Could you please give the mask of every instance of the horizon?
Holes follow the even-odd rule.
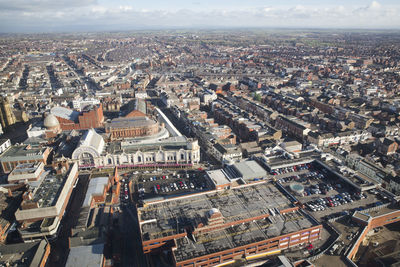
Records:
[[[171,32],[171,33],[178,32],[186,33],[199,32],[207,33],[208,32],[238,32],[246,30],[254,32],[252,33],[263,32],[272,32],[279,31],[288,32],[292,31],[305,32],[311,31],[316,32],[339,33],[382,33],[386,32],[395,33],[400,33],[400,28],[333,28],[293,27],[213,27],[199,27],[188,28],[190,27],[155,27],[120,30],[105,30],[101,29],[95,30],[79,30],[51,31],[22,32],[0,32],[0,36],[9,35],[35,35],[74,34],[78,35],[85,34],[106,34],[129,33],[134,33]]]
[[[326,29],[351,30],[355,29],[364,30],[400,30],[400,3],[393,0],[367,1],[357,0],[338,0],[334,4],[311,0],[289,0],[282,4],[277,4],[272,1],[253,0],[243,3],[237,0],[223,0],[215,1],[205,0],[200,2],[177,0],[165,2],[158,0],[151,0],[144,2],[129,0],[119,0],[115,1],[103,0],[63,0],[55,2],[48,0],[22,0],[10,1],[0,0],[0,33],[42,33],[132,31],[143,30],[210,29],[239,29],[243,28],[280,29]]]

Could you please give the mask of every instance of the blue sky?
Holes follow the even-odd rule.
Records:
[[[175,28],[206,28],[247,27],[322,28],[351,28],[374,29],[400,29],[400,0],[377,0],[373,1],[357,0],[337,0],[333,1],[325,0],[290,0],[286,1],[258,0],[150,0],[143,1],[129,0],[9,0],[0,0],[0,32],[46,32],[69,31],[96,31]]]

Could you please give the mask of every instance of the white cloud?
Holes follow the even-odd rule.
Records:
[[[373,10],[377,10],[381,8],[381,4],[379,2],[375,1],[374,1],[370,4],[369,9]]]
[[[95,0],[63,0],[59,1],[45,0],[16,0],[10,4],[11,1],[0,0],[0,31],[22,31],[26,28],[46,31],[48,25],[52,25],[56,28],[62,30],[74,29],[76,25],[82,25],[80,29],[85,30],[86,25],[88,30],[98,30],[114,28],[121,29],[118,25],[123,25],[124,29],[133,29],[139,27],[172,27],[176,26],[187,27],[205,26],[220,27],[337,27],[360,28],[400,28],[400,5],[394,6],[386,6],[374,1],[362,6],[335,5],[327,6],[309,6],[305,5],[289,6],[272,6],[241,8],[229,7],[225,9],[171,9],[167,10],[161,9],[137,9],[131,5],[101,5]],[[58,4],[50,6],[49,2]],[[24,9],[20,8],[26,4]]]

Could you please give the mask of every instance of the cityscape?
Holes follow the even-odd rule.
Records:
[[[158,3],[160,14],[152,7],[141,15],[158,16],[161,24],[143,23],[136,27],[122,21],[139,12],[129,6],[103,6],[102,16],[75,22],[89,8],[100,10],[101,1],[87,1],[55,4],[52,8],[40,8],[48,1],[38,1],[21,7],[25,16],[18,25],[18,4],[0,2],[0,9],[7,13],[0,22],[0,125],[0,266],[180,267],[229,266],[314,267],[400,266],[400,33],[398,16],[389,11],[400,10],[391,1],[373,2],[353,16],[343,14],[336,27],[331,23],[333,8],[315,4],[315,12],[326,12],[326,19],[312,15],[304,17],[291,14],[290,6],[264,6],[263,12],[273,15],[260,18],[259,25],[252,19],[247,20],[254,3],[244,6],[234,1],[230,10],[220,20],[203,15],[206,3],[180,3],[183,7],[172,16],[162,2]],[[60,20],[49,26],[44,25],[50,17],[37,20],[40,14],[49,14],[58,8]],[[209,4],[214,15],[222,11],[217,4]],[[364,21],[366,14],[376,21],[376,27]],[[193,12],[193,24],[177,23],[190,17]],[[321,27],[313,27],[313,20],[321,20]],[[386,23],[382,14],[393,24]],[[236,22],[235,15],[244,19]]]

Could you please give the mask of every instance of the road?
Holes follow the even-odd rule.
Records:
[[[55,267],[64,266],[66,262],[69,251],[69,239],[71,232],[71,228],[75,226],[79,216],[80,208],[84,199],[87,189],[89,178],[88,174],[78,176],[79,180],[75,188],[72,193],[63,218],[60,225],[61,229],[56,240],[50,243],[51,245],[51,251],[49,257],[49,267]]]
[[[121,266],[126,267],[143,267],[147,267],[147,262],[143,252],[140,235],[139,224],[137,218],[137,212],[135,204],[132,199],[132,194],[128,194],[129,198],[127,203],[121,207],[122,209],[121,218],[122,220],[122,224],[120,224],[120,229],[122,240]],[[128,189],[129,192],[133,192],[131,187]],[[125,195],[121,194],[121,198]]]
[[[136,215],[136,208],[133,203],[129,203],[126,207],[123,208],[122,217],[123,223],[121,231],[123,237],[122,260],[122,266],[127,267],[147,267],[147,262],[143,252],[142,246],[140,241],[141,239],[140,237],[139,226]]]

